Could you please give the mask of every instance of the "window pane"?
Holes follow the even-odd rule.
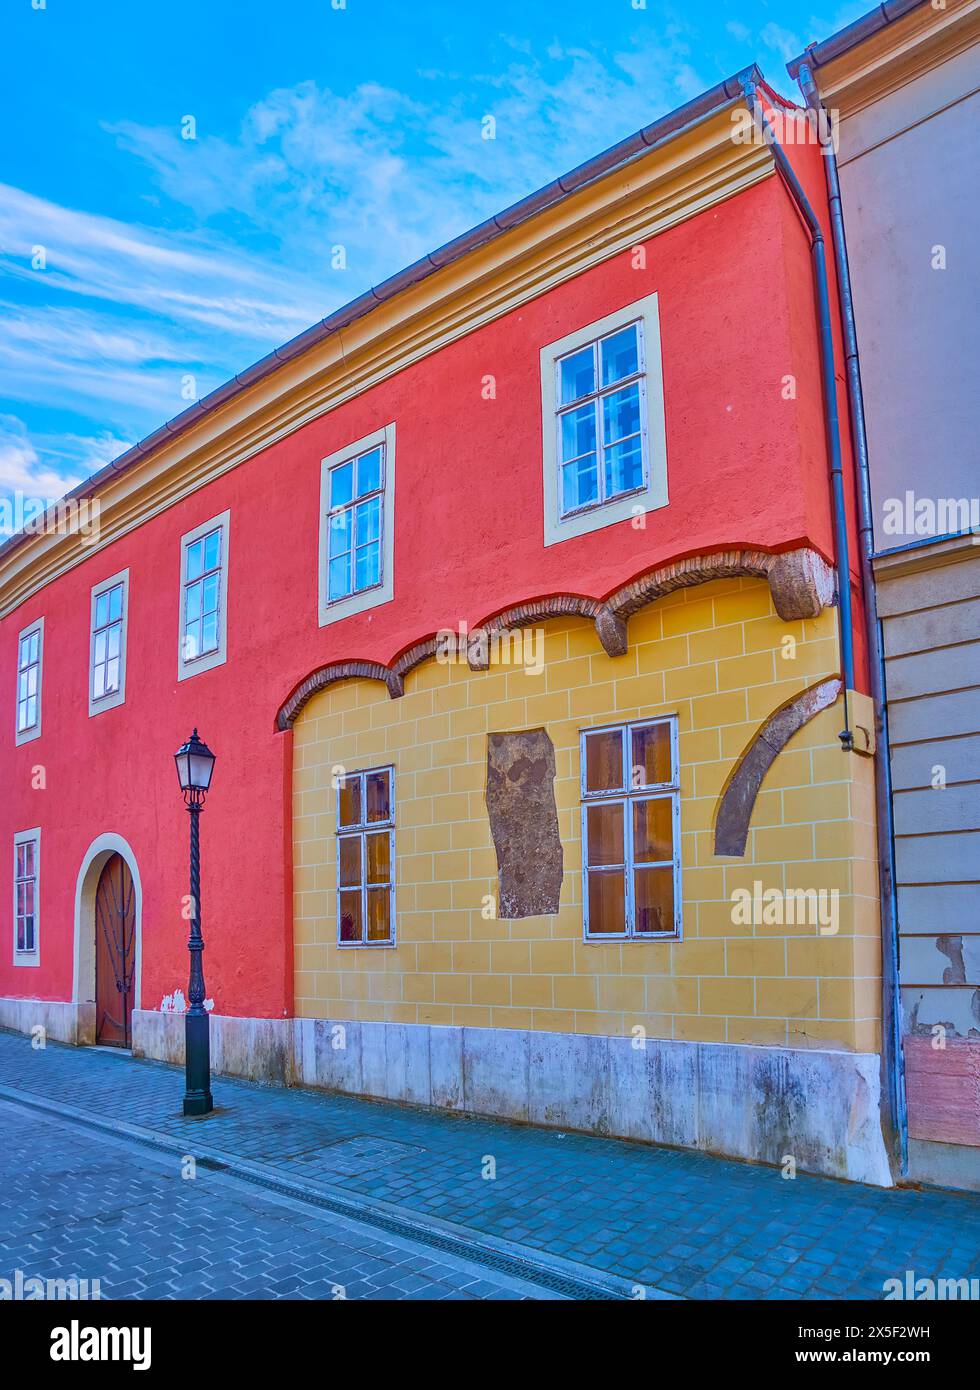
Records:
[[[331,515],[329,522],[329,549],[331,557],[350,551],[352,542],[352,513],[351,508]]]
[[[212,612],[205,615],[203,620],[201,642],[201,651],[206,652],[217,650],[218,642],[217,614]]]
[[[34,728],[37,722],[37,700],[36,696],[30,696],[25,704],[25,719],[22,727],[27,728]]]
[[[24,878],[26,870],[26,856],[27,844],[18,844],[15,849],[15,878]]]
[[[563,512],[568,512],[598,500],[598,476],[595,454],[590,455],[564,466],[562,470]]]
[[[195,622],[201,615],[202,586],[199,582],[187,587],[186,593],[185,612],[187,623]]]
[[[360,777],[356,774],[346,778],[340,786],[339,795],[339,823],[341,827],[359,824],[361,817],[361,790]]]
[[[637,435],[630,439],[606,448],[604,456],[605,470],[605,485],[607,497],[636,489],[642,486],[643,479],[642,456],[642,439]]]
[[[205,578],[202,585],[203,593],[203,608],[205,613],[214,613],[218,605],[219,583],[219,575],[215,573]]]
[[[220,528],[206,536],[204,543],[204,562],[206,570],[212,570],[218,567],[220,560],[220,549],[221,533]]]
[[[560,362],[560,404],[564,405],[595,392],[594,348],[590,346],[567,357]]]
[[[340,886],[360,885],[361,881],[361,840],[359,835],[341,837],[339,841],[339,859],[338,882]]]
[[[353,499],[354,473],[354,466],[352,461],[332,469],[330,476],[330,509],[345,505]]]
[[[340,911],[340,941],[345,942],[357,942],[362,939],[361,920],[361,891],[358,889],[352,892],[343,892],[339,893]]]
[[[635,869],[634,885],[636,920],[635,931],[639,934],[653,932],[669,932],[674,931],[673,868]]]
[[[380,574],[380,547],[377,541],[365,547],[359,547],[355,553],[355,588],[359,590],[369,587],[379,582]]]
[[[96,627],[104,627],[108,621],[109,603],[109,597],[107,593],[101,593],[96,600],[96,608],[95,623]]]
[[[118,658],[113,658],[108,663],[106,668],[105,685],[106,692],[113,692],[119,690],[119,669],[120,663]]]
[[[370,773],[366,778],[367,786],[367,822],[387,821],[390,817],[390,776],[387,770]]]
[[[107,631],[107,654],[111,659],[119,656],[121,648],[121,626],[117,623],[110,627]]]
[[[94,666],[93,677],[93,699],[100,699],[106,692],[106,667],[102,664]]]
[[[26,887],[24,883],[18,883],[16,890],[16,911],[18,916],[21,917],[26,913]]]
[[[110,592],[109,597],[110,601],[109,608],[109,620],[112,622],[120,621],[122,614],[122,599],[123,591],[122,586],[116,586]]]
[[[28,640],[29,654],[29,662],[36,663],[39,657],[39,645],[40,639],[39,634],[36,630],[30,636]]]
[[[24,918],[18,916],[17,923],[17,949],[22,951],[28,949],[26,941],[26,924]]]
[[[357,495],[362,496],[379,488],[381,481],[381,451],[379,447],[360,457],[357,461]]]
[[[638,383],[634,383],[627,387],[602,398],[603,424],[603,442],[609,444],[640,432],[640,396]]]
[[[367,893],[368,915],[368,941],[387,941],[390,937],[390,892],[388,888],[381,889],[369,889]]]
[[[613,933],[622,935],[625,931],[625,876],[622,870],[589,871],[588,880],[589,910],[589,935],[599,935]]]
[[[329,580],[328,595],[330,599],[335,599],[349,594],[351,590],[351,557],[349,553],[330,560],[329,566]]]
[[[32,840],[24,843],[21,847],[23,851],[24,876],[29,877],[33,877],[35,873],[35,844]]]
[[[673,830],[672,799],[667,798],[636,800],[633,805],[634,861],[638,863],[671,861],[673,853]]]
[[[107,652],[107,637],[105,632],[101,632],[95,636],[94,645],[94,659],[96,663],[105,663]]]
[[[26,676],[26,688],[28,696],[32,697],[36,695],[38,686],[38,667],[35,664],[28,669]]]
[[[601,342],[602,376],[602,383],[604,387],[633,374],[639,370],[637,335],[637,324],[632,325]]]
[[[377,833],[366,836],[367,856],[367,883],[390,883],[390,835],[388,831]]]
[[[195,541],[187,547],[186,575],[188,580],[194,580],[201,575],[203,568],[203,541]]]
[[[590,404],[571,411],[561,416],[561,456],[563,462],[594,452],[596,447],[596,413],[594,404]]]
[[[199,620],[187,624],[184,641],[184,660],[192,660],[200,654],[201,646],[201,625]]]
[[[623,789],[623,757],[622,730],[616,729],[586,735],[585,743],[586,755],[586,777],[585,786],[587,792],[598,792]]]
[[[661,723],[632,729],[630,778],[632,789],[661,784],[670,784],[672,780],[671,767],[671,741],[669,724]]]
[[[381,497],[379,495],[357,506],[356,542],[359,546],[378,539],[380,535]]]
[[[587,806],[588,866],[622,865],[625,859],[624,848],[624,820],[622,803],[596,804]]]
[[[28,951],[33,951],[36,945],[35,926],[35,916],[29,915],[24,922],[24,934],[25,942],[24,949]]]

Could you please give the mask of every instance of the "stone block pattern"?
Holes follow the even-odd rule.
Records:
[[[637,1027],[658,1038],[875,1052],[879,1041],[880,958],[871,761],[841,752],[839,706],[825,710],[792,737],[765,777],[753,809],[744,858],[736,862],[713,853],[717,803],[735,764],[776,708],[840,670],[834,610],[787,623],[777,616],[766,579],[740,577],[677,589],[629,616],[629,650],[612,658],[601,648],[592,619],[572,615],[541,622],[542,671],[497,665],[485,672],[431,658],[406,673],[404,696],[394,701],[378,680],[353,679],[313,695],[294,724],[294,855],[295,1013],[304,1017],[630,1037]],[[681,777],[683,941],[583,943],[579,737],[582,728],[664,714],[678,715]],[[488,733],[544,727],[556,750],[555,792],[565,868],[557,913],[510,920],[483,916],[484,898],[497,893],[497,865],[485,800]],[[388,949],[345,949],[336,945],[335,765],[354,770],[390,762],[396,767],[397,945]],[[822,937],[814,927],[734,924],[731,894],[759,882],[765,888],[838,890],[840,932]]]

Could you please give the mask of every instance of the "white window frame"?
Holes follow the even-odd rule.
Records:
[[[389,424],[321,459],[318,559],[318,609],[319,625],[324,626],[390,601],[394,598],[393,574],[396,432],[394,422]],[[380,574],[378,583],[370,587],[333,600],[329,598],[330,473],[333,469],[379,446],[382,448],[382,484]]]
[[[337,910],[336,933],[338,947],[345,949],[391,949],[397,945],[396,916],[396,859],[395,855],[396,805],[395,769],[393,765],[386,764],[345,771],[344,781],[359,778],[361,782],[361,819],[357,825],[340,827],[340,799],[343,783],[338,780],[336,788],[336,898]],[[387,885],[371,885],[376,888],[387,886],[389,894],[389,939],[382,941],[368,941],[366,937],[368,919],[367,908],[366,834],[384,833],[386,829],[389,835],[389,881]],[[340,840],[359,837],[361,865],[360,876],[362,940],[355,942],[341,940],[341,891],[352,892],[350,885],[342,891],[340,883]],[[389,778],[390,817],[385,822],[367,822],[366,779],[369,775],[387,771]]]
[[[585,325],[540,349],[543,437],[544,543],[546,547],[632,518],[668,505],[666,438],[658,296],[655,292],[595,322]],[[562,515],[559,367],[561,359],[633,324],[638,324],[639,373],[625,380],[640,380],[640,425],[644,481],[641,487]],[[597,396],[622,387],[601,388],[597,380]],[[601,449],[596,449],[601,471]]]
[[[15,665],[16,675],[14,710],[15,738],[15,746],[19,746],[40,737],[42,728],[43,657],[44,653],[44,620],[43,616],[21,630],[18,634]],[[35,724],[23,730],[20,729],[20,684],[21,668],[20,661],[22,642],[36,632],[38,635],[37,688],[37,718]]]
[[[643,942],[682,939],[683,909],[681,894],[680,781],[678,720],[676,714],[594,726],[580,730],[580,769],[583,938],[589,944],[608,942]],[[633,823],[632,803],[644,799],[671,799],[672,809],[674,927],[664,932],[638,933],[634,930],[635,914]],[[626,919],[623,931],[589,934],[589,913],[588,807],[597,804],[623,804],[625,892]],[[663,783],[646,783],[633,788],[630,761],[633,730],[666,724],[670,730],[671,780]],[[622,730],[623,778],[621,787],[605,791],[587,791],[586,739],[595,734]],[[641,867],[668,867],[668,861],[657,861]]]
[[[227,656],[228,577],[230,550],[230,510],[225,510],[182,536],[178,620],[178,680],[190,678],[225,663]],[[185,594],[187,583],[187,561],[189,548],[194,542],[221,527],[221,544],[218,595],[218,645],[216,650],[190,659],[185,657]]]
[[[94,586],[91,591],[90,618],[90,652],[88,682],[88,708],[90,717],[125,703],[129,604],[129,569],[127,568]],[[118,689],[96,697],[94,692],[97,600],[103,594],[118,587],[122,587],[122,607],[120,629],[119,682]]]
[[[12,947],[13,951],[13,963],[15,967],[36,967],[40,965],[40,870],[41,828],[35,828],[15,833],[13,847],[12,919],[13,927]],[[32,842],[34,849],[35,872],[34,877],[34,945],[31,951],[22,951],[17,948],[17,851],[19,846]]]

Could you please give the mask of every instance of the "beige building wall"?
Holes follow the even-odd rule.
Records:
[[[679,591],[631,617],[628,654],[611,659],[601,650],[591,621],[575,618],[544,623],[542,672],[497,666],[484,673],[433,658],[407,675],[404,697],[391,701],[382,683],[355,679],[315,695],[294,724],[295,1006],[299,1017],[628,1036],[638,1027],[656,1038],[874,1052],[879,1046],[880,968],[871,760],[839,750],[840,704],[817,716],[792,739],[767,775],[757,799],[744,860],[713,854],[713,825],[719,796],[738,759],[772,711],[839,667],[834,609],[811,621],[785,623],[774,614],[768,585],[759,579],[729,579]],[[676,713],[680,732],[683,936],[681,941],[582,942],[579,734],[584,727]],[[484,915],[484,900],[497,894],[496,863],[485,799],[488,732],[544,727],[555,745],[556,794],[565,872],[558,914],[507,921]],[[397,945],[389,948],[337,947],[335,769],[351,771],[388,763],[396,767]],[[761,887],[838,892],[838,934],[821,935],[818,927],[735,922],[732,893]]]

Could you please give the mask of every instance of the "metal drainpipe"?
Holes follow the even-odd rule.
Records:
[[[894,828],[883,638],[877,611],[874,560],[873,512],[863,394],[837,162],[832,143],[825,138],[825,124],[817,125],[824,158],[832,234],[838,274],[852,440],[858,475],[858,516],[865,623],[869,652],[871,690],[876,716],[875,798],[877,843],[882,923],[883,1063],[891,1124],[898,1144],[901,1175],[908,1174],[908,1130],[899,986],[899,942],[894,859]],[[801,63],[796,78],[809,108],[817,113],[823,109],[808,63]]]
[[[816,293],[824,414],[830,464],[835,540],[839,627],[843,683],[844,727],[838,736],[845,751],[853,751],[853,735],[849,722],[848,692],[854,689],[854,662],[849,549],[844,494],[842,451],[837,399],[829,291],[823,230],[810,203],[757,98],[755,69],[746,69],[739,77],[745,101],[773,154],[774,162],[800,213],[809,234]]]

